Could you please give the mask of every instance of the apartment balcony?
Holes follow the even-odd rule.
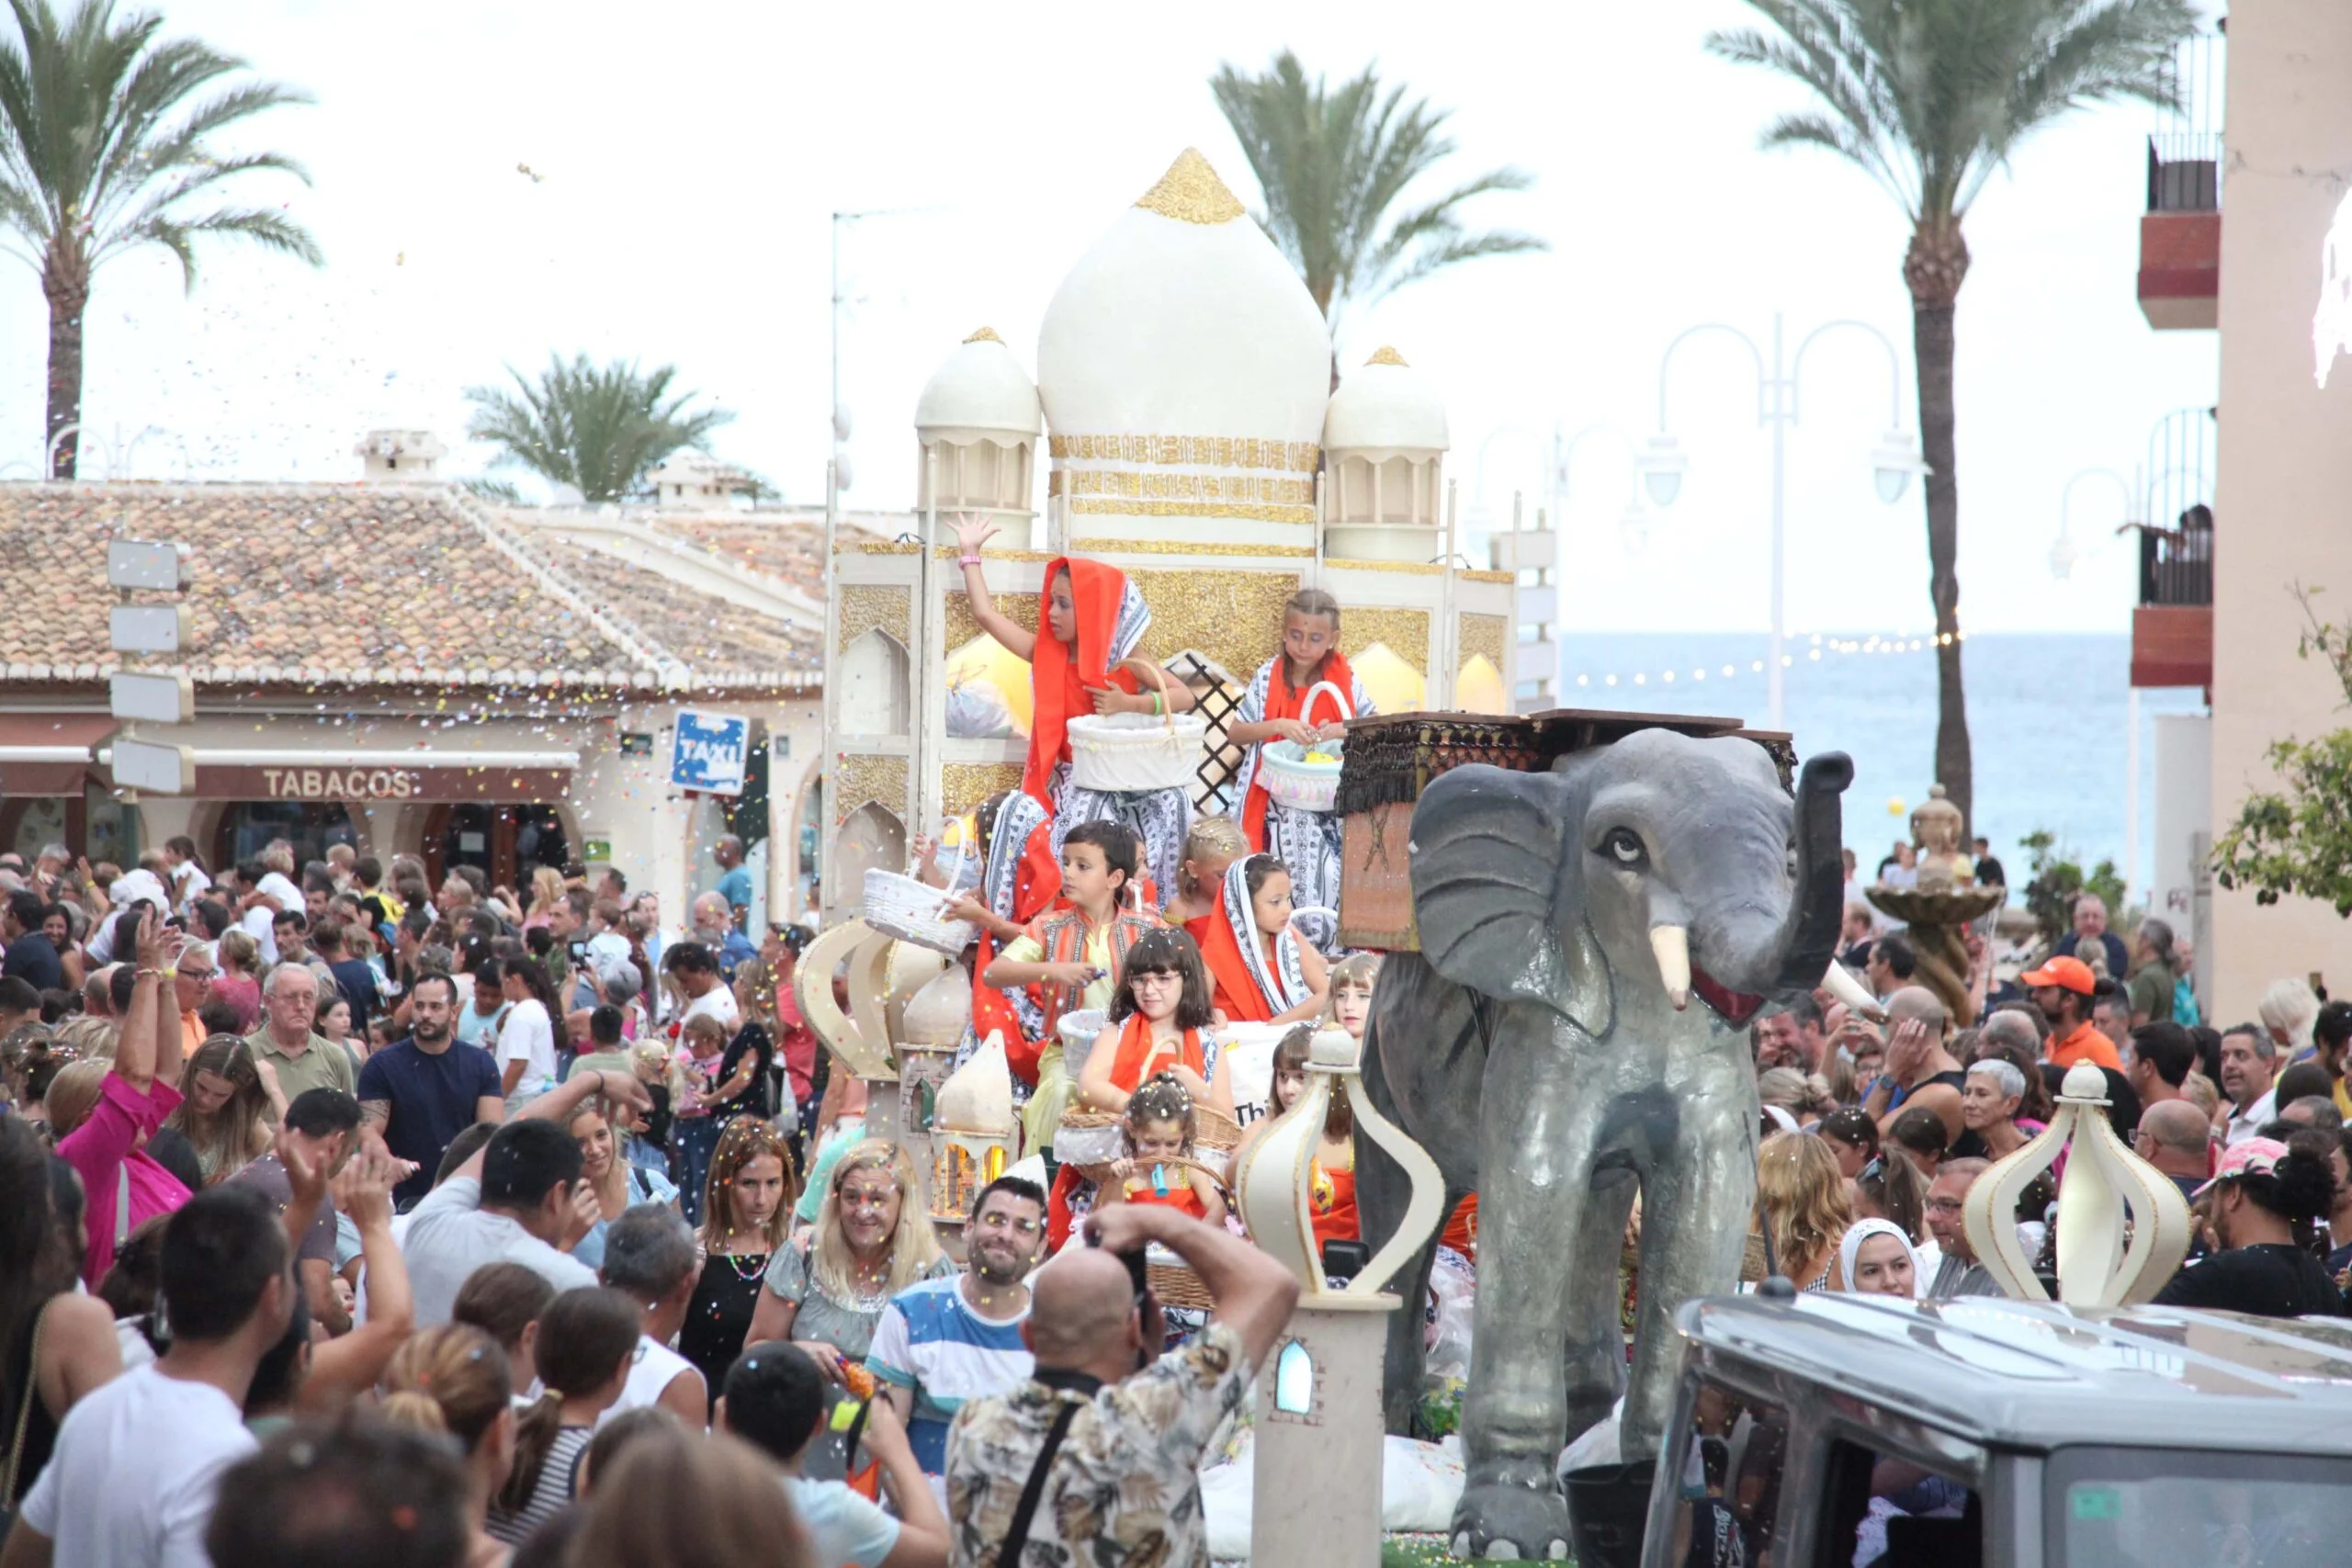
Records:
[[[2143,531],[2140,536],[2140,593],[2132,622],[2131,685],[2141,688],[2193,687],[2211,689],[2212,678],[2212,529],[2210,511],[2200,506],[2182,520],[2185,526],[2174,532]]]
[[[2137,295],[2146,321],[2156,330],[2210,330],[2217,325],[2222,220],[2219,187],[2220,138],[2181,133],[2149,138],[2146,210],[2142,220]]]

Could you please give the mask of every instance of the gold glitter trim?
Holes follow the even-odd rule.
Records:
[[[1233,502],[1297,506],[1311,505],[1316,493],[1312,479],[1271,478],[1261,475],[1210,475],[1117,470],[1056,468],[1049,477],[1048,495],[1093,495],[1224,502]]]
[[[1463,581],[1493,583],[1516,583],[1517,573],[1510,571],[1478,570],[1466,570],[1458,574]]]
[[[951,590],[944,596],[945,624],[945,649],[951,654],[982,635],[982,630],[973,613],[968,597],[963,592]],[[1002,615],[1034,633],[1037,627],[1038,597],[1035,593],[992,592],[992,603]]]
[[[1128,540],[1107,537],[1089,537],[1070,540],[1069,553],[1106,555],[1120,554],[1297,558],[1313,557],[1312,547],[1149,540]]]
[[[1413,575],[1441,575],[1443,570],[1441,563],[1431,562],[1356,559],[1326,557],[1327,568],[1337,570],[1400,573]]]
[[[1002,344],[1002,340],[992,327],[984,325],[965,339],[964,343],[991,342]]]
[[[1406,367],[1409,367],[1407,362],[1394,347],[1385,345],[1377,349],[1364,363],[1368,365],[1390,365]]]
[[[1231,502],[1201,502],[1153,500],[1100,500],[1076,499],[1069,502],[1070,513],[1084,515],[1122,515],[1222,518],[1312,525],[1317,519],[1313,505],[1289,506]]]
[[[1128,572],[1152,611],[1152,622],[1138,653],[1160,664],[1186,650],[1196,650],[1244,682],[1280,647],[1283,606],[1299,587],[1299,577],[1289,571],[1140,569]]]
[[[830,783],[836,828],[867,803],[877,805],[899,818],[903,827],[908,803],[908,760],[899,756],[866,754],[836,758]]]
[[[1049,455],[1054,458],[1121,463],[1283,470],[1311,474],[1318,468],[1321,450],[1318,443],[1238,437],[1136,434],[1057,434],[1048,437]]]
[[[1428,610],[1398,607],[1369,607],[1351,606],[1344,608],[1340,626],[1341,647],[1358,655],[1376,643],[1383,646],[1424,677],[1428,675],[1430,615]]]
[[[919,553],[919,547],[914,544],[891,541],[862,543],[843,541],[836,543],[834,553],[838,556],[847,554],[876,556],[912,556]],[[984,554],[990,562],[1044,562],[1057,558],[1049,552],[989,548]],[[936,558],[954,559],[961,554],[960,548],[953,545],[934,547],[933,553]]]
[[[1134,205],[1173,220],[1205,226],[1222,224],[1243,215],[1245,209],[1197,149],[1187,148],[1181,153],[1159,182]]]
[[[1498,674],[1504,670],[1504,644],[1508,621],[1503,615],[1464,613],[1459,616],[1458,667],[1465,667],[1472,658],[1483,655]]]
[[[943,803],[946,815],[960,817],[1000,792],[1019,787],[1024,771],[1021,763],[990,763],[946,762],[942,769]]]
[[[895,638],[902,649],[908,648],[910,593],[907,587],[895,585],[854,584],[840,588],[836,651],[845,651],[859,637],[877,629]]]

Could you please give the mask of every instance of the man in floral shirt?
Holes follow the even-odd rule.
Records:
[[[1087,1218],[1089,1247],[1072,1247],[1037,1273],[1023,1334],[1035,1358],[1035,1380],[1011,1394],[967,1402],[949,1430],[945,1472],[953,1562],[959,1568],[1204,1568],[1209,1562],[1197,1472],[1214,1432],[1240,1404],[1258,1367],[1288,1321],[1299,1286],[1283,1266],[1237,1237],[1160,1206],[1121,1203]],[[1164,1333],[1156,1302],[1137,1298],[1121,1256],[1156,1242],[1190,1264],[1215,1302],[1216,1322],[1183,1349],[1151,1359]],[[1063,1407],[1075,1406],[1017,1559],[1000,1559],[1022,1494]]]

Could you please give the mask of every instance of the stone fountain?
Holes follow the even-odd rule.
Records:
[[[1917,886],[1904,889],[1880,885],[1864,890],[1871,905],[1905,924],[1918,965],[1913,981],[1934,991],[1948,1007],[1956,1030],[1975,1022],[1970,962],[1964,940],[1966,926],[2005,902],[2006,889],[1972,886],[1973,871],[1960,851],[1964,825],[1962,815],[1939,783],[1909,819],[1917,851]]]

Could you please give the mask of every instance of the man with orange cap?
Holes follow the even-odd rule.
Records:
[[[2088,1021],[2097,979],[2086,963],[2071,956],[2053,956],[2041,968],[2020,976],[2020,983],[2030,988],[2031,998],[2049,1019],[2052,1026],[2046,1059],[2064,1070],[2085,1060],[2120,1073],[2122,1066],[2116,1046]]]

